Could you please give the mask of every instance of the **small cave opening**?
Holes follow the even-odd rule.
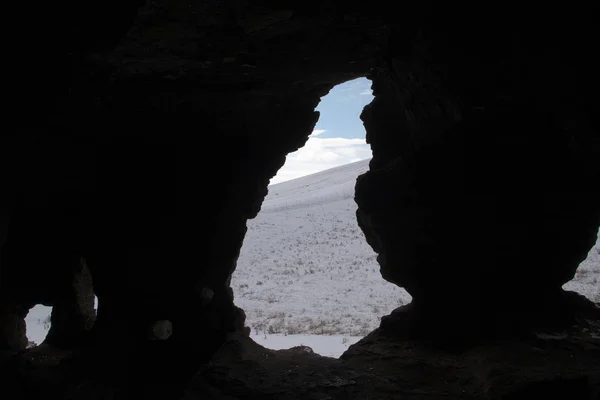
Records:
[[[256,218],[248,221],[248,229],[231,282],[236,305],[244,309],[251,338],[269,349],[285,349],[297,346],[308,346],[316,353],[337,358],[351,345],[379,326],[381,317],[411,301],[411,296],[403,289],[383,279],[376,259],[377,255],[368,244],[357,222],[354,189],[357,177],[368,170],[372,152],[365,139],[365,130],[359,114],[373,99],[370,80],[359,78],[336,86],[322,98],[316,110],[320,112],[319,120],[304,147],[287,155],[285,164],[270,182],[269,191]]]
[[[26,336],[28,340],[27,348],[33,348],[43,343],[52,325],[52,315],[53,307],[40,304],[38,304],[31,308],[25,318],[26,328]],[[97,314],[98,306],[98,300],[97,296],[94,296],[94,310]]]
[[[38,304],[29,310],[29,311],[25,319],[26,325],[26,334],[28,341],[28,348],[35,347],[41,344],[45,339],[51,326],[51,315],[53,307],[40,304]]]

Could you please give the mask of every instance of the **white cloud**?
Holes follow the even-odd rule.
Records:
[[[361,95],[372,95],[372,91],[371,89],[367,89],[359,93]]]
[[[280,169],[275,177],[271,179],[270,183],[274,184],[314,173],[357,161],[367,159],[372,157],[371,149],[364,139],[332,138],[322,138],[316,137],[324,132],[321,130],[316,130],[310,135],[308,140],[304,147],[295,152],[288,154],[285,165]]]
[[[327,131],[322,129],[316,129],[318,130],[314,130],[311,134],[311,136],[317,136]]]

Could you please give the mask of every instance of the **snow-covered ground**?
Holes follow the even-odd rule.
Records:
[[[235,295],[235,303],[246,311],[252,338],[266,347],[277,349],[303,345],[309,346],[319,354],[337,357],[351,344],[378,326],[381,318],[400,305],[411,302],[408,293],[381,278],[375,254],[367,243],[357,224],[355,215],[356,205],[353,200],[354,188],[356,177],[368,169],[368,159],[271,186],[257,219],[248,221],[248,231],[231,284]],[[574,279],[565,285],[565,289],[576,291],[600,303],[600,238],[579,268]],[[31,311],[27,318],[29,338],[37,343],[41,342],[47,331],[42,323],[50,308],[38,306]]]
[[[287,349],[297,346],[309,346],[314,352],[324,356],[337,358],[353,344],[360,340],[363,336],[327,335],[295,335],[273,334],[265,334],[261,335],[251,335],[252,339],[263,346],[274,350]]]
[[[268,195],[257,218],[248,222],[248,230],[231,284],[234,291],[236,304],[246,311],[248,325],[255,334],[306,334],[363,336],[379,325],[379,319],[401,305],[410,302],[411,298],[406,291],[381,279],[375,254],[367,243],[355,217],[354,186],[357,176],[368,169],[368,159],[293,180],[270,186]]]

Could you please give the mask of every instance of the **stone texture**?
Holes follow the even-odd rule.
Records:
[[[28,343],[28,340],[26,336],[26,327],[25,318],[28,312],[18,305],[4,304],[1,310],[0,325],[1,330],[0,335],[1,345],[0,349],[6,351],[25,349]]]
[[[384,278],[405,287],[413,297],[414,305],[433,313],[432,318],[455,318],[457,313],[481,322],[488,317],[495,321],[498,315],[517,316],[520,311],[538,313],[547,306],[550,319],[557,320],[562,285],[573,277],[575,270],[595,241],[599,205],[598,169],[588,164],[600,154],[600,147],[594,147],[554,127],[549,116],[510,105],[463,115],[462,120],[440,136],[387,166],[372,170],[359,178],[357,185],[358,220],[372,246],[379,254],[378,258]]]
[[[66,292],[67,296],[54,303],[51,316],[51,326],[44,342],[55,347],[66,348],[74,346],[79,342],[84,339],[86,335],[92,328],[94,324],[96,316],[96,312],[94,308],[94,294],[92,278],[89,270],[83,259],[72,259],[72,279]]]
[[[241,337],[242,347],[221,346],[233,335],[247,335],[243,311],[236,307],[229,283],[246,230],[246,220],[258,214],[268,184],[289,153],[304,145],[318,118],[317,101],[335,85],[363,75],[372,78],[375,100],[362,114],[373,155],[371,169],[357,184],[358,221],[379,257],[383,277],[407,288],[416,301],[391,315],[375,335],[376,348],[389,339],[410,338],[420,350],[429,338],[446,345],[469,344],[490,336],[513,340],[497,370],[509,381],[523,342],[533,330],[562,331],[584,324],[577,316],[587,307],[560,289],[590,246],[600,223],[599,167],[598,82],[593,12],[573,7],[513,8],[403,1],[401,14],[391,2],[291,1],[133,0],[96,3],[10,3],[6,15],[28,16],[7,42],[7,76],[16,82],[6,92],[10,130],[0,137],[0,216],[0,238],[0,322],[4,378],[26,397],[107,398],[176,398],[195,395],[191,378],[206,397],[312,396],[316,398],[362,396],[376,383],[381,397],[392,398],[403,389],[388,374],[398,374],[384,352],[373,351],[382,363],[377,372],[365,372],[348,360],[336,362],[301,352],[268,353]],[[452,383],[452,396],[464,388],[476,398],[522,398],[532,391],[586,390],[594,364],[586,355],[541,369],[538,380],[524,377],[522,387],[487,382],[489,390],[461,381]],[[22,353],[25,310],[38,303],[57,306],[49,343]],[[407,366],[414,395],[447,393],[417,365]],[[298,361],[306,386],[281,386],[282,366]],[[90,292],[80,259],[84,258],[99,302],[98,316],[91,331]],[[168,340],[150,340],[148,333],[155,321],[169,320],[174,328]],[[389,353],[406,360],[412,348],[404,342]],[[235,369],[246,351],[256,371]],[[221,374],[230,367],[243,375],[234,385]],[[569,344],[587,346],[584,337],[566,330]],[[419,351],[425,366],[442,350]],[[272,384],[247,383],[255,371]],[[263,354],[278,354],[267,365]],[[356,349],[371,347],[369,338]],[[556,370],[567,378],[557,381]]]

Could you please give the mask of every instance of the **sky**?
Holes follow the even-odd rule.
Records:
[[[359,117],[363,108],[373,100],[370,81],[365,78],[360,78],[335,86],[321,101],[315,110],[320,112],[319,119],[305,146],[295,152],[288,154],[285,165],[280,169],[275,177],[271,179],[270,184],[274,184],[293,179],[342,165],[365,159],[372,158],[370,147],[365,140],[365,132],[363,124]]]

